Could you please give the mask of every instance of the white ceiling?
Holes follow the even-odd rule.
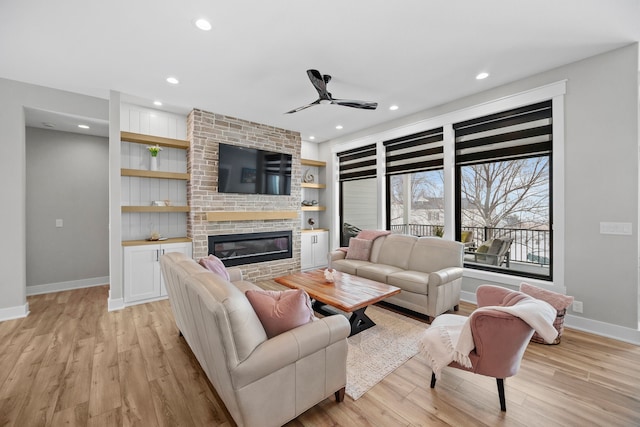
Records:
[[[326,0],[319,3],[302,0],[240,1],[180,0],[1,0],[0,5],[0,77],[106,98],[112,89],[145,100],[162,100],[167,108],[184,112],[196,108],[301,132],[304,141],[314,134],[316,143],[344,135],[640,40],[640,0],[459,0],[455,1],[415,0]],[[333,77],[328,87],[334,97],[379,102],[378,110],[370,111],[332,105],[315,106],[291,115],[282,113],[316,100],[318,95],[305,74],[310,67]],[[214,29],[204,33],[193,25],[195,18],[208,17]],[[176,76],[181,83],[174,86],[164,82],[167,76]],[[480,82],[473,77],[482,70],[492,74]],[[396,112],[388,109],[393,103],[400,107]]]

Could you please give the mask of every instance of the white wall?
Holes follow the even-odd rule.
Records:
[[[87,285],[108,283],[108,138],[33,128],[26,128],[26,211],[27,217],[26,230],[27,234],[26,249],[27,253],[26,278],[29,293],[51,291]],[[62,220],[63,227],[55,226],[58,219]]]
[[[638,307],[638,44],[629,46],[558,68],[395,121],[323,144],[320,148],[321,157],[330,160],[337,145],[353,146],[353,141],[400,127],[499,99],[566,79],[567,83],[565,102],[564,164],[560,165],[564,175],[564,200],[555,200],[556,206],[563,206],[565,227],[564,252],[564,283],[567,293],[584,303],[584,314],[571,313],[574,326],[586,329],[598,328],[602,332],[637,341]],[[630,222],[634,230],[631,236],[602,235],[599,231],[599,222]],[[488,280],[465,279],[462,289],[472,296],[477,285]],[[495,283],[513,283],[496,276]],[[332,214],[337,216],[337,206],[333,205]]]
[[[27,315],[28,305],[26,301],[26,216],[25,199],[26,189],[25,166],[25,130],[24,107],[34,108],[105,120],[108,120],[108,104],[105,100],[4,79],[0,79],[0,181],[2,188],[3,209],[0,210],[0,222],[3,226],[3,238],[6,243],[0,249],[0,320]]]

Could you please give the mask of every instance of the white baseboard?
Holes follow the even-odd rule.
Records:
[[[120,310],[124,308],[125,308],[124,299],[122,298],[112,298],[111,295],[111,290],[109,290],[108,309],[108,311],[113,311]]]
[[[624,327],[586,318],[567,314],[565,317],[564,327],[574,329],[593,334],[629,343],[636,345],[640,345],[640,331],[632,328]],[[469,303],[478,304],[475,293],[465,291],[461,291],[461,300]]]
[[[26,286],[26,295],[32,295],[44,294],[63,291],[109,284],[109,276],[103,276],[105,277],[100,277],[70,281],[47,284]]]
[[[5,308],[0,308],[0,322],[3,321],[27,317],[29,313],[29,306],[28,302],[23,305]]]

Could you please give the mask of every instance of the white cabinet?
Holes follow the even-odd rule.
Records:
[[[326,267],[328,254],[328,231],[303,231],[301,234],[301,270],[306,270]]]
[[[191,242],[179,242],[175,243],[148,244],[128,246],[123,247],[124,261],[123,269],[124,275],[124,299],[125,303],[137,302],[147,300],[157,299],[166,296],[166,289],[160,271],[160,266],[159,259],[163,254],[171,252],[181,252],[190,257],[192,256],[192,246]]]

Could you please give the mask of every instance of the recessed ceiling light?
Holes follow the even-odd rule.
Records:
[[[485,72],[480,72],[476,77],[477,80],[481,80],[486,78],[490,75],[489,74]]]
[[[204,31],[208,31],[211,30],[212,27],[209,21],[205,19],[202,18],[195,21],[195,23],[196,27]]]
[[[173,77],[169,77],[165,80],[169,83],[174,85],[179,83],[179,80],[177,78]]]
[[[342,125],[338,125],[337,124],[336,129],[341,130],[339,129],[343,129],[343,126]]]
[[[315,136],[309,136],[310,141],[311,140],[314,140],[315,138]]]
[[[161,106],[163,105],[161,101],[154,101],[153,104],[157,106]]]
[[[87,125],[81,124],[77,126],[80,128],[84,129],[88,129],[91,128]]]
[[[399,107],[397,105],[393,105],[389,107],[389,110],[393,111],[398,110]]]

